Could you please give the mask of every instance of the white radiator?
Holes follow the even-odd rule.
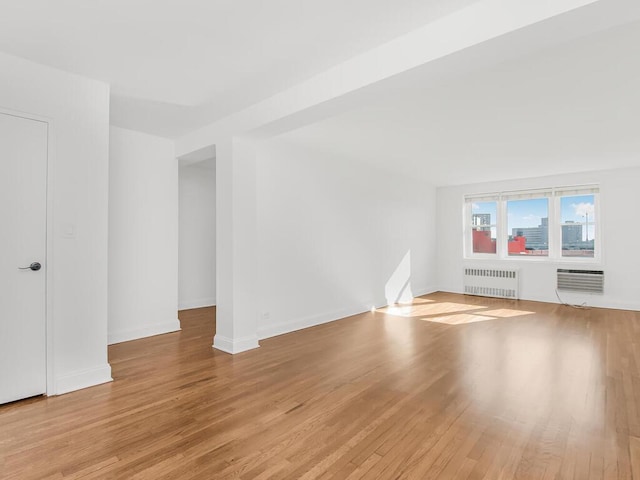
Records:
[[[481,268],[464,268],[464,293],[471,295],[517,299],[519,296],[519,270],[509,269]]]
[[[582,292],[591,293],[604,293],[604,272],[597,270],[584,270],[562,269],[557,269],[557,289],[561,290]]]

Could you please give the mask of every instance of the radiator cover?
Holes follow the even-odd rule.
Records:
[[[519,298],[519,271],[515,269],[483,268],[478,268],[464,267],[464,294],[492,297],[515,299]]]

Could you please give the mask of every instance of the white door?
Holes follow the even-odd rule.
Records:
[[[45,274],[46,264],[46,209],[48,125],[43,122],[0,113],[0,404],[45,393],[46,389],[46,288]],[[42,264],[38,270],[37,265],[29,266],[36,263]]]

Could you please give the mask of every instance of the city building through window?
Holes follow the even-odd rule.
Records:
[[[471,221],[472,223],[472,231],[473,253],[484,253],[495,254],[497,241],[497,202],[479,202],[474,204]]]
[[[599,191],[598,186],[586,186],[564,187],[514,192],[505,192],[465,196],[465,230],[467,237],[465,244],[465,256],[470,257],[510,258],[519,257],[532,257],[571,260],[590,259],[599,258],[599,248],[597,206]]]

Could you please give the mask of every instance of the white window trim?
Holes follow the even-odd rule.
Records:
[[[599,185],[588,185],[565,186],[548,188],[464,195],[463,200],[463,230],[464,234],[463,253],[465,259],[478,260],[494,260],[513,262],[522,262],[568,264],[602,264],[603,245],[600,189]],[[541,198],[548,198],[549,248],[549,256],[508,256],[507,201],[516,199]],[[562,196],[594,195],[595,221],[595,232],[594,257],[562,257],[562,234],[561,211],[560,205]],[[474,202],[496,202],[497,209],[496,228],[496,253],[473,253],[472,233],[473,227],[471,220],[473,211],[472,206]]]
[[[497,258],[497,254],[481,253],[474,253],[473,250],[472,231],[474,226],[471,224],[471,220],[473,211],[472,207],[474,202],[465,200],[464,205],[464,236],[465,240],[464,244],[465,254],[465,258],[482,259],[493,259]],[[500,246],[500,227],[499,223],[496,223],[496,233],[497,237],[496,244],[496,251],[499,252]],[[481,201],[496,201],[494,200],[476,200],[475,198],[472,200]]]

